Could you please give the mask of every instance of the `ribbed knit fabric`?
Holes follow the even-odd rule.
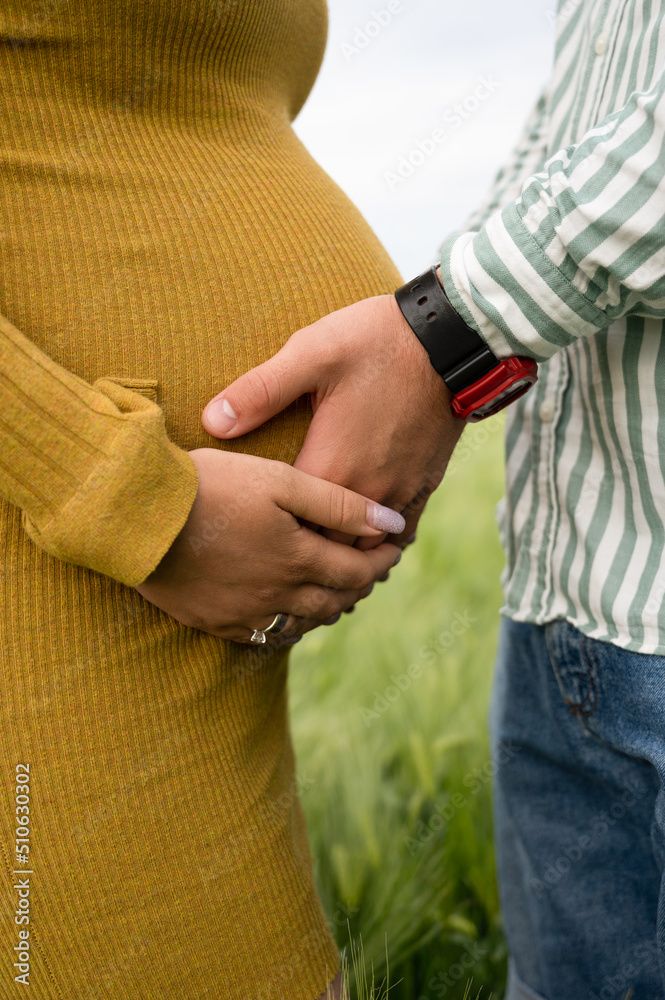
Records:
[[[0,853],[4,869],[0,926],[0,999],[21,995],[19,956],[29,930],[29,995],[35,1000],[283,1000],[314,1000],[337,971],[337,953],[315,890],[287,723],[286,656],[232,644],[183,626],[142,599],[132,587],[150,573],[182,526],[195,496],[196,475],[186,451],[201,446],[225,447],[292,462],[305,436],[309,410],[303,401],[240,442],[226,445],[208,438],[199,421],[208,398],[244,371],[272,355],[293,331],[338,307],[395,288],[401,278],[358,212],[305,151],[290,127],[315,78],[325,45],[325,0],[5,0],[0,5],[0,342]],[[29,836],[17,845],[16,817],[28,794]],[[29,791],[16,793],[16,766],[29,764]],[[29,923],[17,923],[28,899]]]

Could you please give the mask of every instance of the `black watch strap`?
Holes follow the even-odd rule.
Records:
[[[499,364],[499,360],[476,331],[469,327],[451,304],[437,276],[435,265],[429,270],[396,290],[395,297],[406,320],[427,351],[432,364],[454,395],[475,382]]]

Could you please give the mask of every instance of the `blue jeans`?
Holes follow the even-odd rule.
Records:
[[[503,621],[491,713],[494,759],[500,762],[495,778],[494,814],[500,896],[511,962],[506,1000],[624,1000],[628,993],[635,1000],[665,1000],[665,794],[665,657],[633,653],[587,637],[563,620],[540,626]]]

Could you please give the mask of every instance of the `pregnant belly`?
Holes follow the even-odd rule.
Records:
[[[106,136],[103,149],[65,149],[62,160],[45,164],[36,152],[32,162],[3,164],[0,200],[2,211],[0,242],[0,311],[58,363],[90,382],[109,376],[155,396],[165,412],[169,435],[187,450],[213,443],[200,424],[200,412],[210,397],[245,371],[271,356],[295,331],[334,310],[371,295],[392,292],[401,281],[398,272],[362,216],[304,149],[289,127],[255,142],[231,146],[220,137],[152,132],[113,142]],[[302,401],[277,420],[282,433],[266,428],[227,446],[293,462],[306,430],[308,406]]]

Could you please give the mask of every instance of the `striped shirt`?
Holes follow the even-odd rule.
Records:
[[[563,617],[588,635],[634,651],[665,654],[665,166],[665,4],[651,0],[562,0],[558,6],[555,68],[510,163],[499,174],[485,206],[474,215],[463,232],[452,234],[442,246],[442,281],[453,304],[501,358],[515,353],[542,361],[537,386],[506,411],[507,485],[499,517],[506,556],[503,614],[515,620],[542,623]]]

